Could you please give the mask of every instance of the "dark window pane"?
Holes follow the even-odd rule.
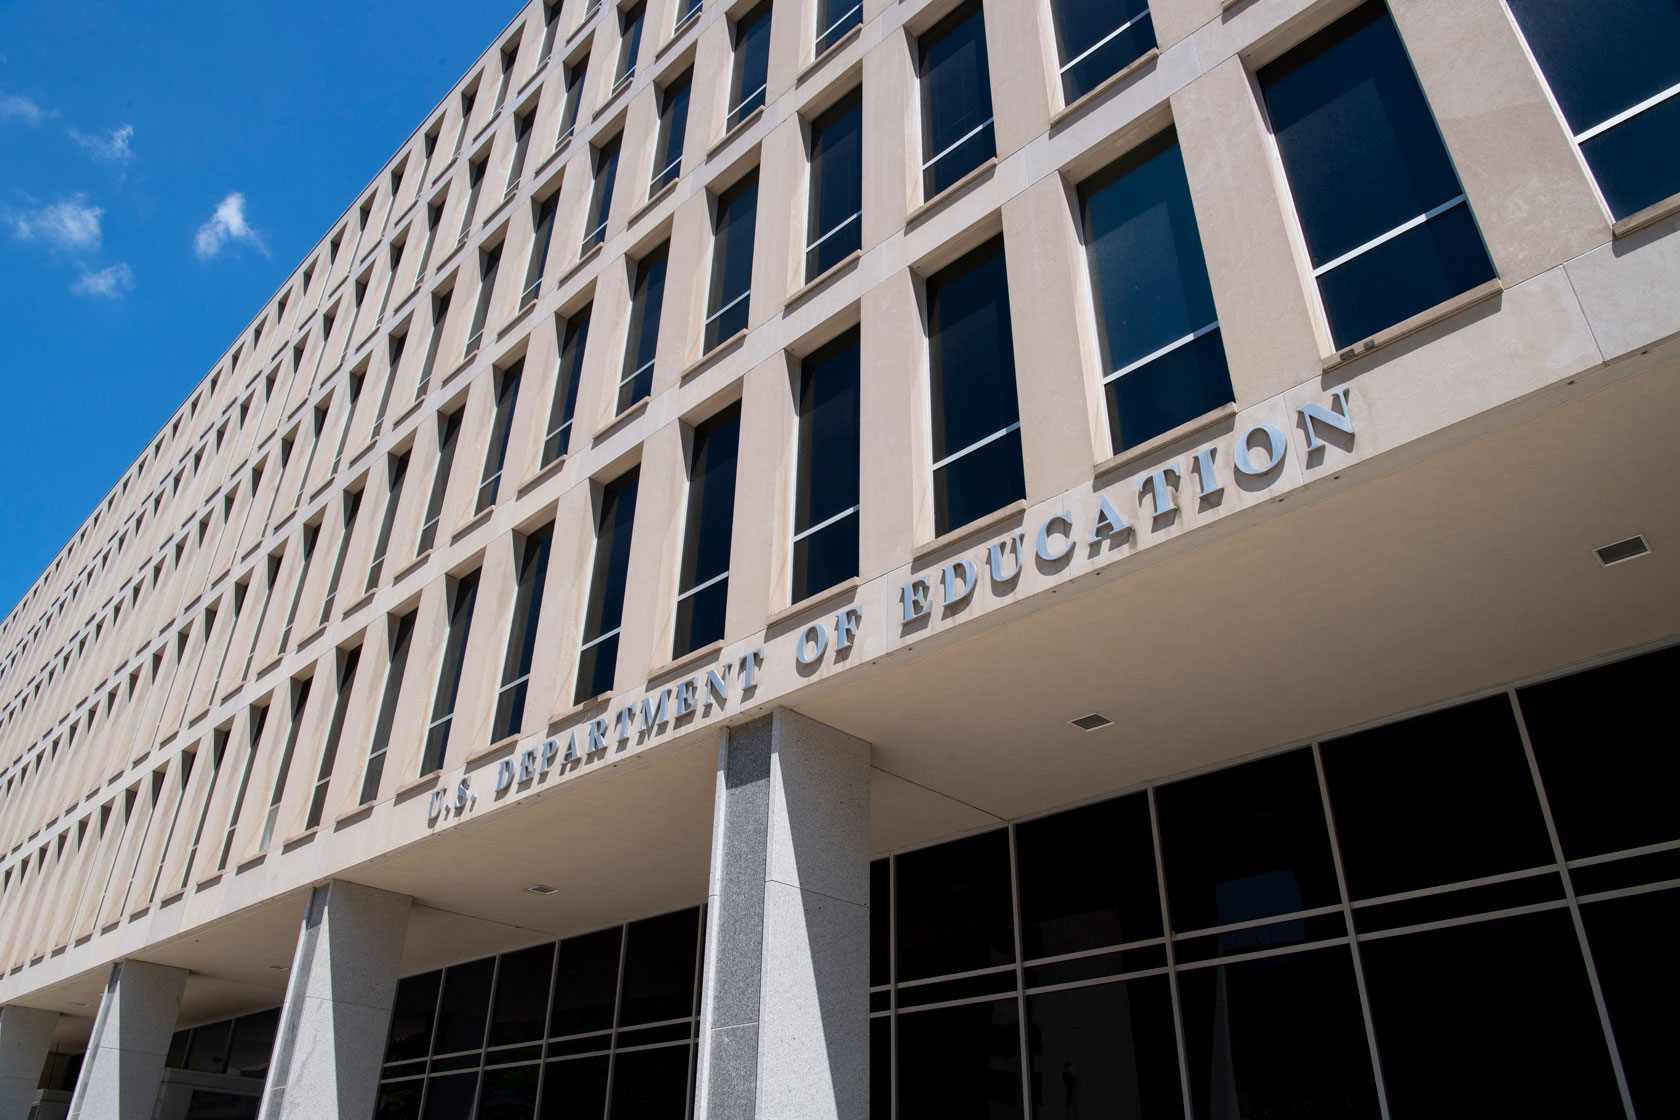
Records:
[[[231,1039],[232,1020],[223,1020],[194,1028],[192,1035],[185,1068],[192,1071],[221,1074],[225,1071],[229,1046]]]
[[[1619,1096],[1573,924],[1562,909],[1370,942],[1362,946],[1361,955],[1392,1116],[1620,1116]]]
[[[611,1029],[617,991],[623,927],[614,926],[594,933],[566,939],[560,944],[549,1030],[550,1038]]]
[[[619,1018],[620,1027],[680,1018],[694,1014],[698,921],[698,910],[688,909],[631,923],[627,929],[624,976]]]
[[[1065,101],[1071,103],[1157,45],[1147,0],[1058,0],[1053,6]]]
[[[560,361],[542,457],[544,466],[568,452],[583,359],[585,352],[592,305],[585,305],[581,310],[567,319],[562,336]]]
[[[1547,0],[1510,0],[1510,7],[1573,133],[1582,133],[1680,82],[1680,7],[1671,0],[1597,0],[1588,19],[1580,8]]]
[[[964,5],[921,36],[918,44],[924,120],[924,196],[931,199],[996,154],[985,29],[981,3],[975,2]]]
[[[614,682],[618,649],[618,635],[614,633],[585,648],[580,656],[575,703],[581,703],[592,697],[601,695],[611,690]]]
[[[1215,328],[1189,343],[1182,342],[1215,325],[1217,317],[1176,134],[1169,131],[1080,187],[1082,217],[1098,321],[1104,376],[1129,371],[1107,384],[1115,449],[1131,447],[1234,399],[1221,339]],[[1137,364],[1173,345],[1178,346],[1145,365]]]
[[[583,247],[584,252],[605,240],[605,229],[609,219],[622,136],[615,136],[598,147],[594,153],[595,175]]]
[[[1391,17],[1381,3],[1369,3],[1262,69],[1258,75],[1313,266],[1323,266],[1451,200],[1463,192]],[[1467,204],[1462,203],[1437,218],[1322,275],[1319,282],[1336,345],[1350,344],[1494,276]]]
[[[552,542],[553,527],[551,523],[531,533],[521,545],[518,577],[513,614],[504,661],[502,684],[494,717],[491,738],[494,742],[518,733],[523,727],[527,679],[533,663],[535,642],[541,619],[541,609]]]
[[[870,985],[875,986],[890,983],[891,907],[891,869],[889,859],[880,859],[872,862],[870,870]]]
[[[756,170],[720,195],[717,202],[710,300],[704,346],[709,350],[747,327],[754,249],[758,179]]]
[[[590,596],[583,637],[584,643],[578,676],[576,702],[580,703],[611,688],[616,661],[617,639],[603,637],[616,631],[621,623],[639,472],[633,469],[604,488],[603,492]]]
[[[1680,1021],[1673,1015],[1674,993],[1680,990],[1680,965],[1672,951],[1674,933],[1680,926],[1680,890],[1669,890],[1586,904],[1580,910],[1623,1067],[1639,1116],[1680,1115],[1680,1090],[1672,1075],[1674,1055],[1680,1051]]]
[[[902,855],[896,858],[898,964],[899,982],[1010,963],[1015,960],[1008,834],[1000,829]]]
[[[419,1120],[424,1081],[420,1079],[381,1084],[375,1120]]]
[[[1181,932],[1226,925],[1335,904],[1340,901],[1311,751],[1303,749],[1163,786],[1156,795],[1172,929]]]
[[[661,94],[661,116],[651,192],[656,192],[677,179],[680,174],[691,88],[691,72],[686,72],[665,87]]]
[[[892,1019],[882,1016],[870,1019],[870,1120],[892,1120]]]
[[[764,104],[769,60],[772,6],[768,0],[739,18],[734,27],[735,54],[726,130],[734,127],[747,115]]]
[[[421,768],[422,774],[441,769],[445,761],[450,728],[465,664],[465,653],[470,634],[480,574],[475,571],[457,580],[452,599],[448,632],[432,714],[432,723]]]
[[[1680,192],[1680,146],[1674,139],[1680,132],[1680,95],[1674,96],[1582,143],[1581,149],[1615,218],[1622,219]]]
[[[428,1082],[423,1120],[460,1120],[471,1115],[479,1077],[478,1071],[431,1077]]]
[[[446,1054],[481,1048],[484,1044],[487,1009],[496,958],[490,957],[465,964],[452,966],[445,971],[443,993],[439,1008],[438,1024],[432,1054]]]
[[[476,1120],[532,1120],[536,1107],[540,1064],[530,1064],[487,1070],[483,1073],[483,1087],[476,1114]]]
[[[1018,825],[1016,839],[1024,957],[1031,959],[1080,951],[1161,936],[1162,931],[1159,893],[1147,796],[1138,793]]]
[[[797,601],[858,574],[858,517],[854,511],[859,501],[860,423],[859,398],[859,334],[854,328],[806,358],[802,365],[799,426],[798,469],[794,525],[796,535],[792,600]]]
[[[819,55],[837,43],[852,28],[860,25],[862,21],[862,0],[818,0],[817,38],[814,53]]]
[[[854,513],[795,542],[792,602],[797,602],[858,574],[859,538],[859,516]]]
[[[1184,1114],[1169,982],[1164,975],[1028,996],[1028,1051],[1034,1115],[1044,1119],[1089,1117],[1180,1117]]]
[[[555,947],[550,943],[503,955],[496,979],[496,990],[487,1045],[495,1046],[541,1039],[543,1034]]]
[[[1009,433],[935,470],[936,533],[942,534],[979,518],[1025,495],[1023,457],[1019,430]]]
[[[663,245],[634,265],[629,341],[626,351],[626,361],[617,401],[617,410],[621,412],[651,392],[653,365],[656,355],[667,261],[667,246]]]
[[[228,1055],[227,1070],[228,1075],[266,1078],[269,1066],[280,1013],[278,1008],[241,1017],[234,1022],[233,1036]]]
[[[861,163],[861,90],[855,91],[819,116],[811,125],[811,196],[807,243],[811,246],[806,269],[806,280],[813,279],[861,247],[862,168]]]
[[[609,1068],[609,1057],[602,1055],[595,1057],[548,1062],[545,1068],[541,1107],[541,1120],[604,1120],[606,1104]]]
[[[1554,856],[1508,697],[1497,696],[1384,726],[1323,744],[1322,755],[1349,893],[1354,899],[1386,895],[1552,864]]]
[[[1670,690],[1680,675],[1680,647],[1674,647],[1519,690],[1518,696],[1550,809],[1566,858],[1579,859],[1680,838],[1680,815],[1674,811],[1673,791],[1680,787],[1680,753],[1666,746],[1660,728],[1671,725]]]
[[[727,579],[712,584],[703,591],[693,591],[728,572],[735,498],[740,419],[739,404],[732,405],[693,429],[688,502],[679,583],[679,598],[674,657],[722,637]]]
[[[427,1056],[429,1048],[442,972],[436,971],[402,979],[398,985],[391,1017],[388,1046],[385,1057],[386,1062],[402,1061]]]
[[[1179,974],[1179,988],[1193,1108],[1198,1117],[1378,1117],[1379,1111],[1366,1034],[1349,949],[1338,947],[1192,970]]]
[[[1005,1120],[1023,1115],[1018,1008],[1014,997],[1003,1000],[904,1014],[898,1018],[898,1113],[900,1117],[959,1117],[977,1120]]]
[[[681,1045],[618,1053],[614,1062],[611,1109],[612,1120],[684,1120],[689,1100],[690,1045]]]
[[[1494,277],[1494,271],[1467,205],[1461,203],[1420,226],[1410,230],[1319,277],[1319,286],[1334,342],[1338,347],[1353,344]]]

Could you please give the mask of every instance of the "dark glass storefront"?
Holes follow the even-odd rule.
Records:
[[[1680,1034],[1666,1010],[1680,976],[1661,947],[1680,915],[1680,816],[1671,808],[1680,762],[1662,734],[1664,685],[1680,674],[1680,647],[1479,699],[874,862],[872,867],[872,1115],[877,1118],[1157,1118],[1381,1117],[1497,1116],[1621,1116],[1628,1098],[1640,1116],[1675,1115],[1680,1095],[1664,1072]],[[691,1111],[703,912],[694,908],[403,980],[393,1018],[378,1120],[685,1118]]]

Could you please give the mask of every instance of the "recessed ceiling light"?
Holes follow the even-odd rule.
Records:
[[[551,886],[538,884],[525,888],[526,892],[541,895],[550,895],[558,893],[559,889]]]
[[[1068,721],[1071,725],[1084,731],[1089,732],[1111,725],[1113,721],[1107,717],[1098,713],[1093,713]]]
[[[1650,547],[1643,535],[1636,535],[1598,548],[1594,552],[1602,566],[1606,567],[1650,553]]]

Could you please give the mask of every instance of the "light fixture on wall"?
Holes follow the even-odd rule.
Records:
[[[1607,567],[1645,555],[1652,550],[1643,535],[1635,535],[1595,549],[1594,553],[1602,566]]]
[[[1091,732],[1112,725],[1113,721],[1107,717],[1098,713],[1093,713],[1068,721],[1073,726],[1085,732]]]

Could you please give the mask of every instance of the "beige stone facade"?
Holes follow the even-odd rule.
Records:
[[[1390,7],[1498,279],[1337,352],[1255,74],[1354,7],[1345,0],[1155,0],[1156,48],[1073,104],[1065,104],[1051,2],[985,0],[996,158],[927,199],[916,40],[956,6],[941,0],[864,0],[861,24],[815,58],[816,4],[775,0],[764,104],[726,132],[737,11],[718,3],[676,26],[676,0],[648,0],[633,73],[618,80],[622,11],[581,0],[529,4],[327,232],[0,627],[0,1003],[57,1011],[56,1049],[85,1047],[113,964],[130,959],[190,970],[176,1022],[185,1027],[281,1004],[310,891],[339,879],[410,897],[401,976],[705,900],[720,732],[785,707],[870,745],[869,851],[894,852],[1674,640],[1679,627],[1680,217],[1614,221],[1504,3],[1391,0]],[[1125,451],[1110,442],[1098,317],[1079,219],[1079,185],[1167,127],[1177,130],[1235,400]],[[940,537],[935,530],[927,278],[1000,233],[1007,265],[1026,497]],[[800,360],[853,325],[861,337],[858,577],[792,602]],[[723,639],[672,661],[694,427],[738,402],[740,442]],[[862,87],[861,250],[806,282],[810,122]],[[575,705],[603,487],[637,466],[640,482],[611,691]],[[747,329],[705,352],[718,195],[755,170],[759,191]],[[525,536],[551,523],[553,543],[522,724],[497,742],[491,737]],[[636,261],[670,244],[651,393],[620,412]],[[478,591],[443,765],[422,774],[455,587],[476,571]],[[567,316],[592,307],[567,451],[543,462]],[[680,178],[650,195],[664,86],[693,76]],[[494,503],[478,501],[503,372],[524,369]],[[622,145],[603,244],[585,250],[597,149],[616,135]],[[420,548],[445,416],[461,417],[434,540]],[[380,732],[395,620],[415,614],[392,725]],[[556,199],[551,243],[534,293],[522,282],[546,200]],[[471,329],[485,255],[500,247],[500,271],[480,338]],[[1639,534],[1651,554],[1606,568],[1592,550]],[[1232,465],[1265,457],[1265,425],[1284,433],[1283,459],[1250,476]],[[588,56],[575,125],[562,136],[568,78]],[[389,746],[371,798],[361,788],[376,734]],[[334,727],[338,683],[350,650],[360,658]],[[643,699],[693,710],[649,725]],[[386,517],[394,463],[407,456],[400,499]],[[977,574],[965,595],[948,583],[965,559]],[[1068,725],[1090,712],[1114,722],[1089,734]],[[431,340],[432,307],[447,292],[450,311]],[[363,590],[387,521],[381,574]]]

